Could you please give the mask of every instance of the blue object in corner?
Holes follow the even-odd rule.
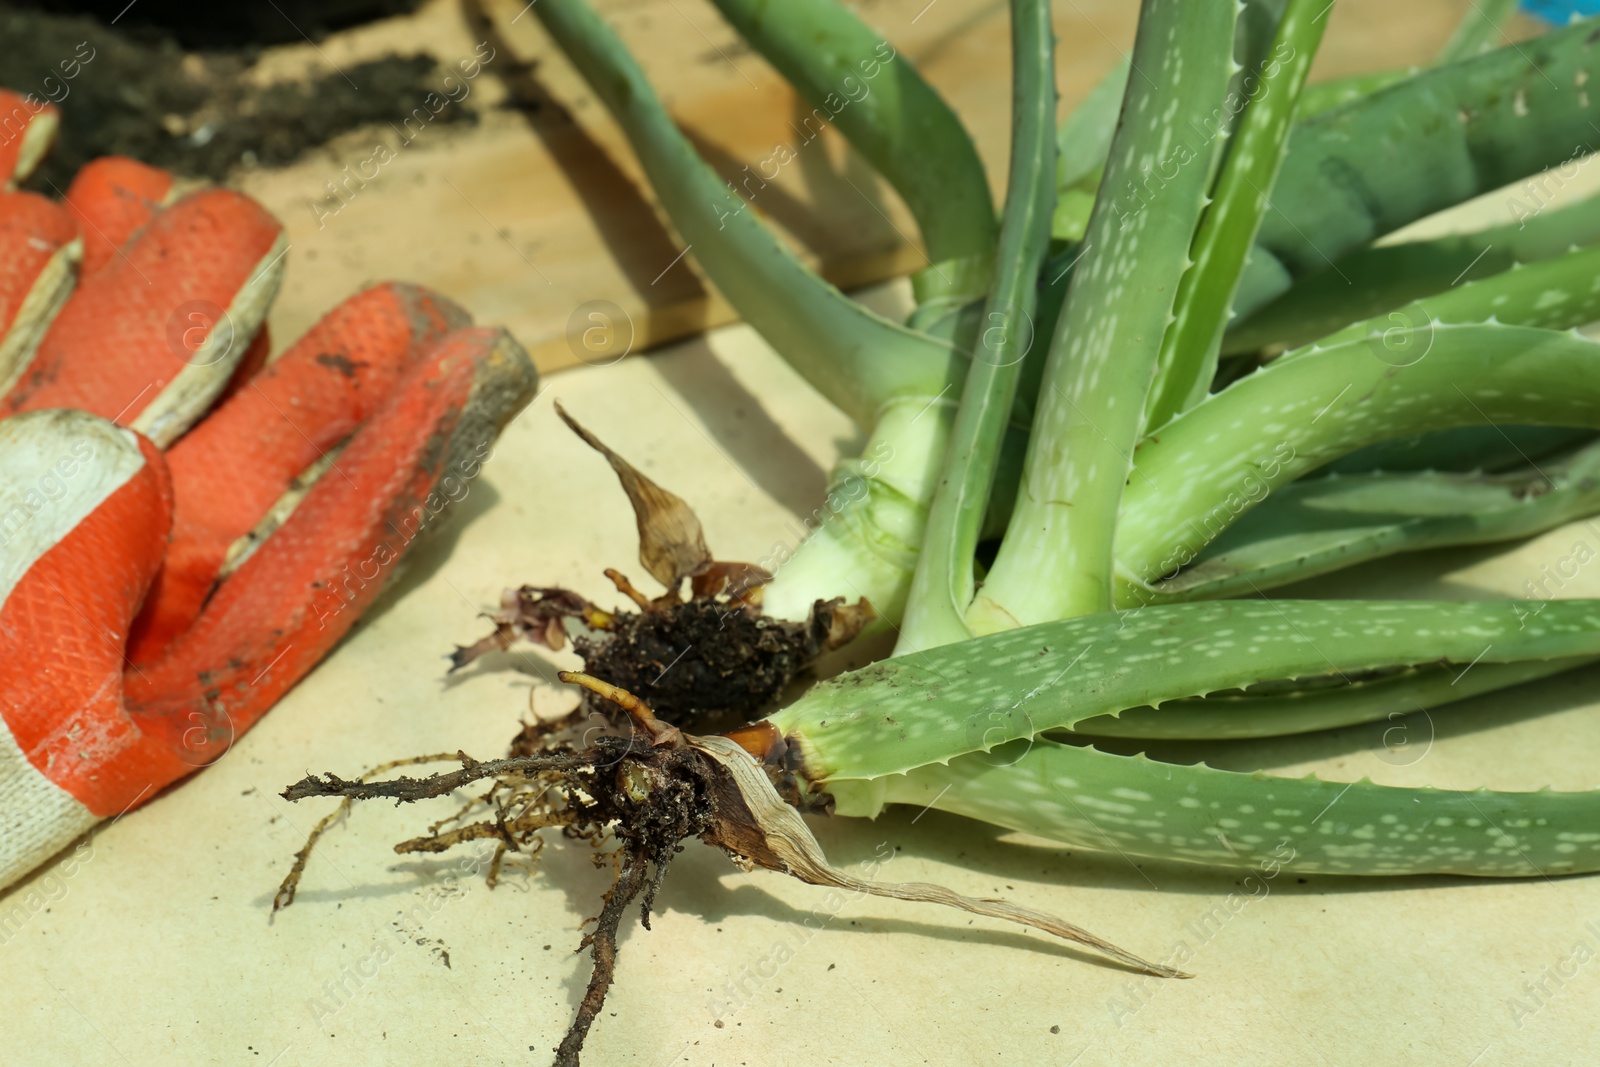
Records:
[[[1520,6],[1526,12],[1556,26],[1564,26],[1575,19],[1600,14],[1600,0],[1521,0]]]

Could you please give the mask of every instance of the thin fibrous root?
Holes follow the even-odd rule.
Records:
[[[292,903],[311,851],[324,832],[337,820],[348,814],[356,797],[348,794],[339,794],[345,797],[335,810],[316,823],[303,847],[296,853],[291,869],[282,882],[274,898],[271,915]],[[445,753],[399,759],[380,764],[363,773],[356,781],[363,784],[374,776],[404,766],[457,760],[461,755]],[[286,789],[285,799],[293,800],[299,798],[289,796]],[[305,794],[310,795],[330,795],[326,794]]]
[[[377,770],[352,781],[343,780],[331,772],[323,779],[312,774],[285,789],[280,795],[290,801],[322,796],[338,796],[350,799],[368,799],[391,797],[402,803],[443,796],[471,782],[503,775],[575,770],[592,762],[578,753],[564,752],[526,757],[517,757],[479,762],[459,752],[453,755],[418,757],[385,765],[391,767],[417,763],[452,760],[462,762],[462,770],[418,779],[405,777],[379,782],[366,781]]]
[[[398,843],[393,847],[397,853],[442,852],[458,844],[477,839],[499,839],[503,848],[521,850],[514,835],[529,833],[538,829],[566,824],[570,820],[559,813],[529,811],[510,821],[500,818],[471,823],[443,833],[426,835]]]
[[[556,1067],[575,1067],[585,1039],[614,980],[620,924],[629,904],[641,899],[641,922],[649,930],[653,900],[672,860],[686,839],[697,837],[724,850],[747,870],[756,865],[817,884],[910,901],[936,903],[1029,926],[1093,949],[1130,968],[1168,978],[1188,975],[1142,959],[1062,919],[1000,900],[968,897],[934,884],[869,882],[831,866],[797,810],[780,797],[762,763],[731,737],[686,735],[657,717],[648,704],[623,688],[581,673],[563,671],[562,680],[581,685],[625,709],[632,726],[630,737],[602,736],[584,753],[566,749],[479,763],[463,753],[395,761],[350,782],[333,775],[310,776],[283,791],[286,799],[336,795],[344,800],[338,811],[319,824],[278,896],[287,904],[315,837],[355,799],[391,798],[401,803],[444,796],[472,782],[492,778],[494,785],[455,816],[433,824],[429,834],[397,844],[396,852],[439,852],[472,840],[496,841],[492,880],[506,851],[538,853],[543,829],[560,826],[568,837],[585,840],[598,849],[607,837],[620,847],[596,853],[596,864],[614,863],[616,877],[578,950],[590,950],[594,970],[571,1027],[557,1048]],[[462,768],[428,777],[370,781],[371,776],[393,767],[453,758]],[[466,824],[461,817],[478,805],[490,809],[490,817]]]

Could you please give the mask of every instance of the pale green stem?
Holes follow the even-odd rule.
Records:
[[[927,509],[943,465],[956,406],[954,389],[941,396],[900,398],[886,406],[860,458],[843,461],[833,473],[826,502],[798,526],[792,526],[793,540],[777,543],[762,563],[775,577],[763,590],[763,612],[773,618],[804,620],[815,601],[843,597],[850,603],[866,598],[878,616],[893,623],[901,617],[924,533]]]

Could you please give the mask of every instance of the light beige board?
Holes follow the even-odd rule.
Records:
[[[710,294],[684,248],[659,217],[626,141],[521,0],[433,0],[415,14],[269,54],[258,75],[267,78],[350,65],[387,51],[425,49],[440,58],[438,107],[477,106],[482,121],[475,128],[414,120],[409,128],[359,131],[287,169],[244,171],[241,184],[286,222],[292,245],[287,282],[272,324],[282,346],[339,297],[366,281],[400,276],[435,285],[485,321],[508,325],[546,369],[644,347],[731,320],[731,310]],[[743,182],[784,144],[796,155],[764,189],[753,183],[755,209],[837,284],[853,287],[924,266],[913,221],[893,193],[831,128],[808,144],[796,127],[809,111],[759,55],[745,48],[707,0],[602,1],[599,5],[633,51],[685,130],[729,181]],[[947,97],[971,130],[997,192],[1004,187],[1009,124],[1009,31],[1004,0],[871,0],[858,10]],[[1466,2],[1343,0],[1335,9],[1316,78],[1426,62],[1437,51]],[[1131,44],[1138,6],[1128,0],[1062,0],[1056,4],[1058,83],[1064,108],[1079,101]],[[476,72],[461,103],[446,103],[444,76],[464,61]],[[531,111],[505,108],[508,99],[533,105]]]
[[[351,774],[388,757],[455,749],[499,755],[529,706],[553,714],[573,699],[550,679],[575,658],[519,650],[445,679],[443,654],[485,632],[478,617],[509,583],[564,584],[608,604],[617,599],[599,572],[616,565],[640,578],[632,516],[606,465],[553,418],[554,399],[699,511],[712,549],[735,560],[766,557],[820,500],[825,472],[856,431],[740,326],[638,360],[557,375],[507,433],[451,525],[335,653],[213,768],[116,823],[0,899],[0,1063],[24,1065],[535,1065],[547,1063],[588,977],[588,960],[572,951],[608,880],[580,848],[553,841],[536,876],[512,874],[492,893],[454,857],[399,858],[389,848],[451,809],[367,804],[323,842],[293,907],[268,924],[272,892],[324,803],[289,806],[274,793],[309,771]],[[617,986],[591,1037],[586,1062],[595,1065],[1126,1065],[1402,1064],[1435,1067],[1594,1063],[1600,1059],[1600,881],[1343,880],[1284,873],[1246,889],[1238,876],[1069,850],[934,812],[903,810],[874,822],[818,821],[817,834],[837,865],[855,867],[893,849],[881,877],[942,882],[969,895],[1000,894],[1058,913],[1151,957],[1188,942],[1195,980],[1157,984],[1090,961],[1035,934],[885,899],[844,900],[768,873],[741,874],[721,855],[691,841],[662,889],[653,930],[626,933]],[[1600,748],[1593,669],[1404,721],[1408,748],[1390,752],[1395,723],[1227,749],[1216,764],[1404,784],[1595,787]],[[1478,597],[1521,593],[1525,579],[1600,550],[1600,533],[1578,523],[1502,553],[1478,549],[1371,567],[1323,582],[1323,595]],[[289,289],[283,320],[297,323],[358,278],[365,251],[438,221],[378,198],[393,213],[338,218],[355,265]],[[446,287],[465,240],[459,233],[390,270]],[[1600,596],[1600,573],[1585,566],[1558,593]],[[1508,219],[1503,196],[1479,203],[1479,224]]]

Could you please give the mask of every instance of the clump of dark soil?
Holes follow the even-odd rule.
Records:
[[[760,610],[760,590],[773,576],[754,564],[717,560],[707,545],[701,523],[687,502],[658,484],[572,418],[557,401],[556,413],[578,437],[606,458],[633,506],[640,542],[640,563],[667,591],[651,599],[617,569],[604,573],[638,611],[604,609],[569,589],[528,586],[503,591],[500,610],[490,615],[496,630],[470,646],[458,646],[450,657],[453,672],[488,652],[506,649],[523,639],[559,652],[570,641],[584,661],[586,673],[643,701],[667,723],[695,733],[733,729],[760,718],[781,692],[823,654],[842,647],[858,636],[873,615],[869,604],[817,600],[804,621],[766,617]],[[579,710],[607,717],[613,702],[591,692]],[[543,737],[543,728],[534,727],[534,739]],[[687,583],[689,598],[680,596]]]
[[[256,46],[199,52],[186,50],[172,33],[156,27],[110,27],[89,16],[57,14],[0,4],[0,86],[58,104],[62,120],[55,148],[25,186],[44,193],[65,189],[73,174],[90,159],[112,154],[127,155],[183,175],[220,181],[237,165],[281,166],[347,131],[371,125],[404,122],[431,92],[441,92],[443,74],[436,59],[428,54],[390,55],[297,81],[255,86],[245,78],[260,54]],[[476,122],[477,114],[463,100],[429,115],[429,122]]]
[[[602,637],[574,637],[574,648],[584,660],[586,672],[640,696],[667,721],[702,734],[729,729],[759,718],[789,683],[821,653],[828,641],[835,605],[821,605],[806,623],[771,618],[711,600],[692,600],[660,610],[618,616],[616,628]]]
[[[608,571],[622,589],[637,598],[638,612],[601,609],[570,590],[526,586],[504,592],[502,610],[493,615],[497,630],[472,646],[458,647],[451,656],[452,670],[462,668],[486,652],[504,649],[523,638],[559,651],[568,640],[583,659],[586,673],[641,697],[663,720],[693,732],[718,732],[758,720],[786,688],[822,655],[852,640],[871,615],[865,607],[818,601],[805,622],[766,617],[752,606],[728,595],[644,599],[618,572]],[[579,711],[609,717],[614,710],[609,700],[587,693]]]

